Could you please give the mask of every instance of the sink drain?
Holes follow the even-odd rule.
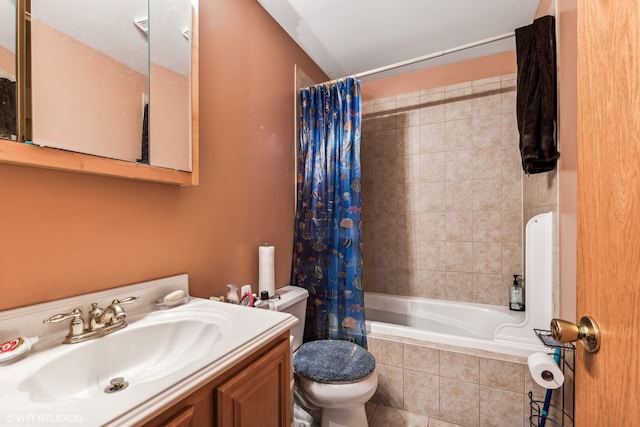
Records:
[[[122,377],[117,377],[110,380],[110,386],[106,387],[105,390],[106,393],[112,393],[120,391],[128,387],[129,383],[125,381],[126,380]]]

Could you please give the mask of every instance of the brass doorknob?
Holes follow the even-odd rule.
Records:
[[[553,339],[559,342],[568,343],[580,340],[583,345],[588,352],[594,352],[598,351],[600,344],[600,330],[594,319],[588,316],[581,318],[577,325],[571,322],[560,319],[553,319],[550,325],[550,329]]]

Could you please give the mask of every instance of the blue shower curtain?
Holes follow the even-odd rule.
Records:
[[[334,84],[316,85],[301,91],[300,100],[302,105],[298,146],[297,205],[295,222],[292,279],[291,284],[306,288],[310,294],[307,304],[307,313],[304,342],[322,339],[336,339],[354,342],[366,348],[366,344],[361,243],[361,183],[360,150],[361,114],[360,82],[352,78],[347,78]]]

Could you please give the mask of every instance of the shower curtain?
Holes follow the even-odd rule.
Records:
[[[352,78],[347,78],[334,84],[315,85],[300,92],[301,111],[298,152],[297,199],[295,224],[292,275],[291,284],[306,288],[309,292],[304,342],[322,339],[336,339],[354,342],[366,348],[361,242],[360,159],[360,138],[361,116],[360,82]]]

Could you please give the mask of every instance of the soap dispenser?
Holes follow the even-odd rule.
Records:
[[[509,309],[515,311],[525,311],[524,296],[524,292],[522,284],[519,282],[522,276],[515,274],[514,275],[513,285],[510,288]]]

